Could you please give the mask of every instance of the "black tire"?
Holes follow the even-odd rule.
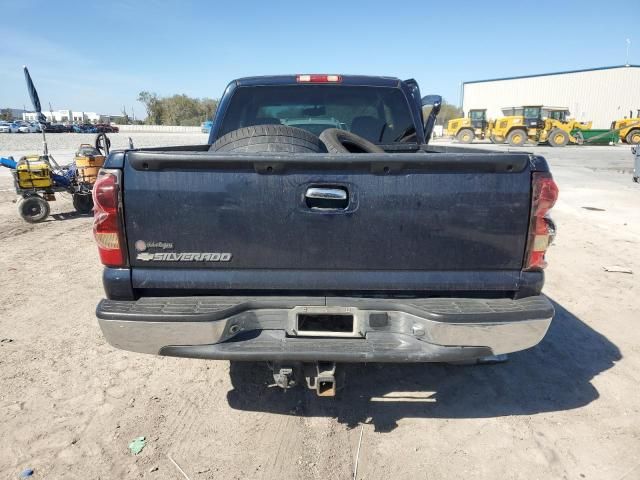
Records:
[[[91,194],[74,194],[72,199],[75,210],[79,213],[84,215],[92,213],[93,208],[93,200]]]
[[[475,138],[475,133],[470,129],[463,129],[457,134],[456,138],[459,143],[468,144],[472,143]]]
[[[382,148],[355,134],[344,130],[332,128],[323,131],[319,137],[329,153],[385,153]]]
[[[100,133],[96,135],[94,143],[95,147],[102,155],[106,156],[109,154],[111,146],[111,141],[105,133]]]
[[[48,202],[43,198],[37,195],[33,195],[22,199],[18,204],[18,210],[21,217],[28,223],[38,223],[44,221],[48,216],[50,212],[50,207]]]
[[[303,129],[281,125],[256,125],[258,126],[245,127],[231,132],[221,137],[210,147],[210,151],[242,153],[318,153],[324,151],[322,144],[317,136]]]
[[[548,143],[553,147],[562,147],[566,146],[569,142],[569,135],[564,131],[556,128],[551,130],[548,137]]]
[[[510,132],[507,137],[507,141],[509,145],[518,147],[523,146],[526,142],[528,138],[526,131],[521,129],[515,129]]]
[[[626,135],[625,139],[627,144],[634,145],[640,145],[640,129],[638,129],[630,132]]]

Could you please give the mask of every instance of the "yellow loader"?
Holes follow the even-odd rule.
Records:
[[[618,130],[623,143],[634,145],[640,145],[640,109],[637,109],[637,117],[633,117],[631,110],[629,118],[620,119],[613,122],[612,121],[611,130]]]
[[[486,117],[486,109],[471,109],[467,117],[463,117],[450,120],[447,124],[447,135],[455,138],[458,142],[466,144],[472,143],[474,139],[486,139],[492,123],[488,121]]]
[[[502,109],[505,116],[496,120],[489,137],[493,143],[502,143],[507,142],[512,146],[523,146],[528,140],[538,144],[547,142],[552,146],[557,147],[564,146],[570,143],[580,143],[580,138],[574,136],[575,131],[591,129],[592,122],[580,122],[568,118],[569,112],[567,108],[559,107],[547,107],[539,105],[535,106],[509,107]]]

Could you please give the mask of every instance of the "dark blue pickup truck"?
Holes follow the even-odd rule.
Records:
[[[269,362],[277,384],[287,389],[306,378],[307,385],[322,395],[335,394],[335,364],[343,362],[473,362],[532,347],[544,337],[555,311],[542,292],[546,251],[555,231],[548,214],[559,193],[544,158],[527,153],[491,152],[428,144],[441,100],[436,96],[421,97],[416,81],[385,77],[326,75],[291,75],[244,78],[231,82],[222,97],[207,144],[121,151],[110,154],[94,188],[95,216],[94,231],[104,269],[103,280],[107,297],[97,307],[98,322],[107,340],[116,347],[132,351],[179,357]]]

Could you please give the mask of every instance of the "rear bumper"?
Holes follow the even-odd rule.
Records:
[[[518,300],[502,299],[463,299],[457,298],[383,299],[329,297],[207,297],[143,298],[137,301],[102,300],[97,308],[98,321],[107,341],[115,347],[131,351],[181,357],[262,361],[417,362],[460,361],[523,350],[539,343],[545,335],[554,313],[553,307],[545,296],[536,296]],[[348,338],[298,336],[295,325],[297,314],[301,312],[323,314],[348,314],[354,317],[354,334]]]

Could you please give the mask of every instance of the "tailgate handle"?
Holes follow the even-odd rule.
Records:
[[[347,190],[343,188],[330,187],[309,187],[305,194],[305,200],[307,207],[313,210],[343,210],[347,208],[349,199]]]

